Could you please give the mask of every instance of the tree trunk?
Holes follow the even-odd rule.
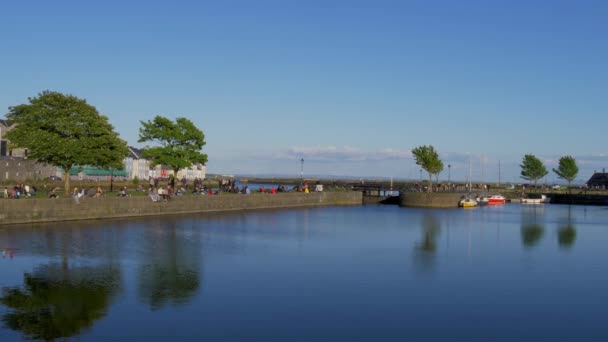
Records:
[[[70,196],[70,173],[71,165],[70,167],[64,168],[64,186],[65,196],[68,197]]]
[[[534,181],[534,190],[538,192],[537,189],[537,185],[538,179],[535,178]]]
[[[432,175],[429,171],[429,188],[428,192],[432,192]]]

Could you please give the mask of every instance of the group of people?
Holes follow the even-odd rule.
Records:
[[[10,191],[8,187],[4,187],[3,196],[5,198],[19,199],[19,198],[23,196],[28,197],[34,196],[37,192],[37,188],[35,186],[31,186],[22,184],[18,184],[14,186],[13,186],[11,190]]]

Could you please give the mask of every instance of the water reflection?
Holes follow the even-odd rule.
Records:
[[[120,288],[120,272],[118,268],[110,265],[66,268],[64,264],[54,263],[37,267],[34,272],[24,274],[22,288],[3,288],[0,303],[9,308],[9,312],[2,317],[4,327],[17,331],[21,331],[26,338],[31,339],[52,340],[76,336],[92,326],[95,321],[105,316],[108,308]]]
[[[432,213],[428,213],[423,216],[421,227],[422,234],[421,241],[417,242],[415,247],[416,255],[415,261],[421,269],[430,269],[434,267],[437,247],[437,238],[440,232],[441,225],[439,219]]]
[[[525,247],[530,248],[536,246],[540,241],[544,235],[544,206],[531,205],[526,207],[522,207],[521,234],[522,243]]]
[[[576,239],[577,233],[576,228],[573,223],[571,212],[571,205],[568,208],[567,225],[561,226],[558,230],[558,243],[560,247],[569,248],[573,246]]]
[[[193,226],[189,229],[182,226],[179,229],[175,220],[169,221],[157,221],[155,227],[148,227],[149,231],[144,237],[142,258],[138,273],[138,281],[139,297],[141,301],[148,304],[152,310],[158,310],[168,304],[185,304],[197,294],[201,285],[199,273],[201,256],[200,255],[201,247],[200,230]]]

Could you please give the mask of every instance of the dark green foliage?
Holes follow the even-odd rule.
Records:
[[[521,178],[533,181],[536,188],[538,180],[542,178],[548,174],[547,168],[543,165],[542,161],[533,155],[527,153],[524,157],[520,166],[522,170],[521,171]]]
[[[29,103],[9,108],[7,119],[16,123],[17,127],[7,133],[6,137],[14,147],[28,148],[29,152],[29,158],[62,168],[65,176],[65,189],[69,194],[69,170],[75,165],[89,165],[104,168],[123,169],[122,159],[128,154],[126,142],[120,139],[106,116],[100,115],[94,106],[89,105],[85,100],[71,95],[66,95],[56,92],[46,91],[41,93],[36,97],[28,99]]]
[[[181,169],[192,166],[193,163],[198,163],[205,164],[207,161],[207,155],[200,152],[206,143],[204,133],[196,127],[191,121],[183,117],[177,118],[175,122],[161,116],[157,116],[151,121],[146,122],[141,121],[142,126],[140,130],[139,142],[155,142],[161,146],[146,147],[143,152],[143,156],[151,161],[153,165],[166,165],[172,168],[175,174]]]
[[[570,189],[571,182],[575,179],[578,174],[579,170],[575,159],[571,156],[562,156],[559,161],[559,165],[557,169],[553,168],[553,172],[557,174],[558,177],[567,181]]]
[[[417,164],[423,169],[428,172],[429,176],[429,192],[432,191],[432,176],[437,175],[442,172],[444,168],[444,164],[440,159],[438,154],[432,145],[427,146],[420,146],[413,149],[412,152]]]

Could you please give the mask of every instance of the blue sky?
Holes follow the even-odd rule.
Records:
[[[108,117],[122,137],[136,147],[140,120],[147,120],[158,114],[170,117],[187,116],[205,132],[207,141],[204,151],[209,154],[208,172],[236,174],[273,174],[300,175],[300,158],[305,158],[305,174],[419,178],[419,170],[408,152],[415,146],[433,144],[446,164],[451,164],[451,179],[465,179],[471,159],[473,179],[496,182],[500,160],[503,181],[520,181],[518,164],[525,153],[538,155],[551,169],[562,154],[575,155],[581,167],[580,181],[586,180],[593,171],[608,166],[608,151],[603,143],[603,128],[607,126],[608,46],[608,1],[287,1],[55,1],[22,1],[5,2],[0,17],[0,109],[21,103],[45,89],[56,90],[85,98]]]

